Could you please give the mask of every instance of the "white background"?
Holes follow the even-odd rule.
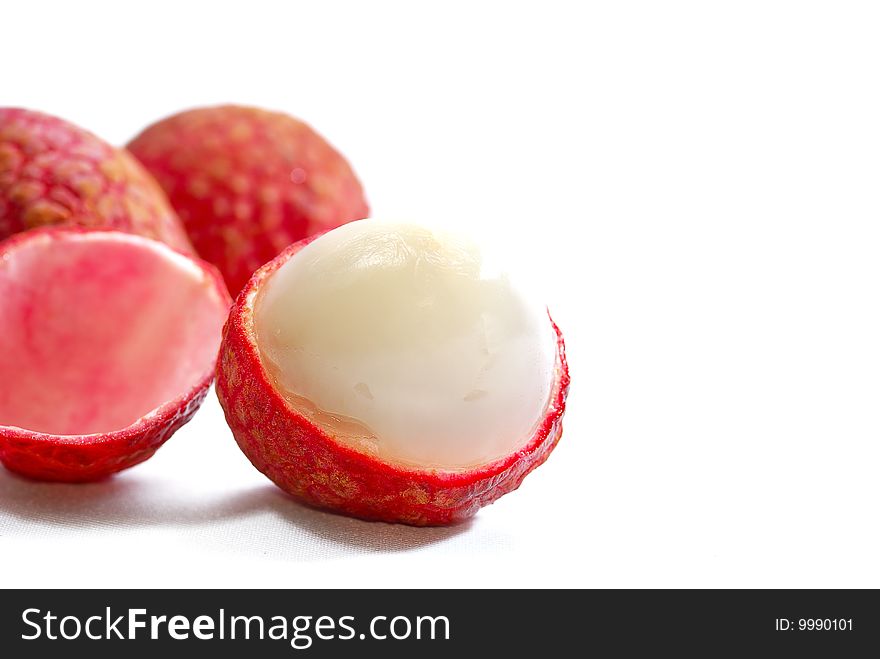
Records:
[[[540,272],[552,312],[567,337],[573,383],[564,438],[550,460],[513,493],[458,528],[422,529],[366,523],[307,509],[286,498],[251,467],[232,440],[213,393],[197,417],[148,462],[104,483],[82,486],[34,484],[0,472],[0,586],[794,586],[880,587],[878,508],[880,501],[880,312],[880,15],[870,2],[545,2],[520,3],[257,2],[237,3],[13,3],[2,12],[0,103],[54,112],[120,144],[156,118],[189,106],[231,101],[282,109],[311,122],[348,156],[364,182],[375,216],[439,219],[491,231]]]

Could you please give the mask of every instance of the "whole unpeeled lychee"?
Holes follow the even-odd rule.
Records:
[[[344,225],[313,240],[293,245],[256,273],[232,305],[219,356],[216,391],[236,440],[255,467],[288,492],[312,504],[364,518],[420,525],[448,524],[469,517],[482,507],[517,488],[528,473],[545,461],[561,437],[569,377],[562,336],[539,300],[493,254],[465,238],[415,225],[365,220]]]
[[[237,293],[255,270],[292,243],[369,214],[361,185],[346,159],[307,124],[281,113],[240,106],[223,106],[194,109],[166,118],[147,128],[127,146],[157,179],[183,221],[192,242],[201,257],[218,266],[233,296]]]
[[[180,222],[161,189],[139,163],[125,150],[114,147],[87,131],[61,119],[38,112],[16,108],[0,108],[0,240],[26,229],[62,224],[115,229],[159,240],[181,251],[192,253],[192,248]]]

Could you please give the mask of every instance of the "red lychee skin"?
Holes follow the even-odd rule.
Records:
[[[255,274],[235,301],[223,331],[215,389],[237,443],[255,467],[286,492],[310,504],[365,519],[428,526],[445,525],[464,520],[503,495],[517,489],[527,474],[545,461],[562,436],[562,419],[570,383],[563,338],[557,326],[553,324],[557,337],[557,378],[545,416],[531,440],[521,449],[505,458],[468,471],[420,470],[391,465],[339,443],[289,405],[278,392],[271,377],[263,367],[253,328],[253,304],[262,283],[311,240],[306,240],[293,245]]]
[[[89,132],[59,118],[26,109],[0,108],[0,239],[37,227],[62,224],[115,229],[159,240],[187,254],[195,253],[183,227],[161,189],[152,177],[127,151],[112,146]]]
[[[191,420],[203,401],[214,378],[212,368],[187,392],[163,405],[125,428],[112,432],[75,436],[66,436],[37,432],[13,426],[0,425],[0,461],[9,470],[23,476],[37,480],[75,483],[97,481],[147,460],[181,427]],[[76,227],[48,227],[18,234],[0,243],[0,261],[24,241],[36,239],[45,234],[54,235],[107,230]],[[232,302],[218,271],[212,265],[196,260],[207,274],[221,299]]]
[[[62,482],[89,482],[103,479],[117,472],[136,465],[148,459],[181,427],[191,420],[205,398],[213,377],[208,375],[182,399],[165,405],[149,420],[141,419],[131,426],[116,432],[99,435],[73,436],[50,435],[10,426],[0,426],[0,461],[9,470],[35,480]]]
[[[360,182],[345,158],[305,123],[281,113],[239,106],[217,106],[186,111],[162,120],[145,129],[127,147],[158,180],[184,224],[198,255],[219,267],[234,297],[254,271],[294,242],[348,222],[367,217],[369,211]]]

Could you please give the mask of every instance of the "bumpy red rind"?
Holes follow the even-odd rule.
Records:
[[[545,461],[562,436],[562,422],[570,381],[562,335],[554,323],[558,349],[556,381],[544,419],[530,441],[520,450],[505,458],[468,471],[418,470],[392,465],[345,446],[293,409],[278,391],[264,368],[253,333],[253,303],[261,284],[310,240],[294,244],[254,275],[235,301],[225,326],[218,364],[216,391],[236,441],[255,467],[282,489],[308,503],[365,519],[398,522],[419,526],[446,525],[469,518],[480,509],[519,487],[525,476]]]
[[[96,435],[74,436],[56,436],[8,426],[0,426],[0,461],[9,470],[36,480],[63,482],[89,482],[99,480],[145,461],[181,427],[191,419],[204,400],[213,378],[208,375],[182,398],[165,405],[128,427],[117,432]]]
[[[91,133],[59,118],[34,111],[18,108],[0,108],[0,239],[28,229],[52,225],[70,225],[114,229],[158,240],[188,254],[194,253],[182,224],[159,186],[148,172],[127,151],[112,146]]]
[[[123,429],[113,432],[74,436],[56,435],[33,431],[13,426],[0,425],[0,462],[11,471],[36,480],[63,482],[87,482],[99,480],[145,461],[181,427],[189,421],[200,407],[214,378],[213,364],[195,385],[175,399],[168,402]],[[86,233],[97,231],[113,231],[106,229],[90,229],[70,226],[39,229],[18,234],[0,243],[0,258],[24,241],[36,239],[45,234]],[[219,271],[211,265],[178,251],[204,269],[221,299],[232,303]]]
[[[228,105],[187,110],[152,124],[129,143],[128,148],[158,180],[180,217],[198,254],[219,268],[232,294],[236,295],[254,272],[293,242],[351,221],[367,217],[369,213],[362,186],[347,160],[310,126],[288,115],[257,108]]]

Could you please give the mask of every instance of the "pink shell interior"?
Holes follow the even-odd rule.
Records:
[[[111,432],[128,426],[160,406],[183,395],[200,382],[213,367],[228,304],[217,284],[199,264],[154,241],[114,232],[71,232],[27,238],[0,252],[0,424],[55,435],[80,435]]]

